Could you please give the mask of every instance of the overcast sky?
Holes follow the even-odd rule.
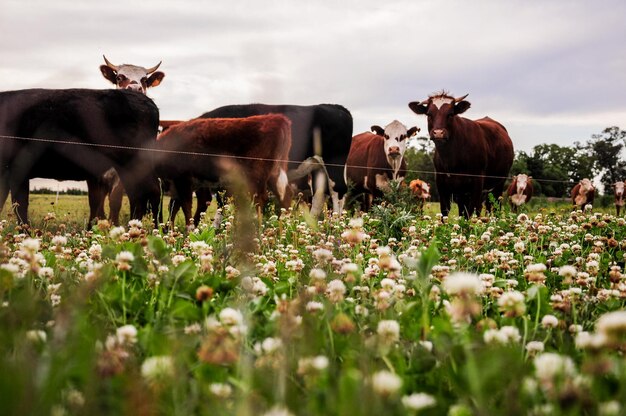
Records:
[[[609,125],[626,126],[626,1],[491,1],[349,0],[309,1],[235,0],[223,1],[161,0],[55,1],[4,0],[0,1],[0,90],[31,88],[112,88],[99,72],[103,53],[114,64],[129,63],[150,67],[162,60],[161,70],[167,74],[162,84],[148,92],[159,107],[163,119],[190,119],[221,105],[257,102],[297,104],[338,103],[349,109],[354,117],[354,134],[367,130],[373,124],[385,125],[395,119],[426,131],[425,117],[413,114],[406,105],[444,88],[456,96],[467,94],[472,107],[465,115],[471,119],[490,115],[508,128],[516,150],[530,151],[538,143],[570,145],[575,141],[585,141]]]

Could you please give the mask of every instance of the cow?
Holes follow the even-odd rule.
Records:
[[[246,105],[227,105],[202,114],[199,118],[238,118],[275,113],[282,114],[288,117],[292,123],[292,144],[289,156],[289,169],[290,181],[298,190],[304,190],[309,188],[306,178],[301,179],[310,172],[311,168],[320,166],[319,159],[312,163],[302,163],[317,155],[321,157],[323,164],[316,172],[315,184],[324,183],[320,180],[322,171],[327,176],[330,194],[333,202],[333,210],[340,213],[343,208],[344,195],[347,191],[344,175],[344,168],[351,144],[353,127],[353,120],[349,111],[342,106],[333,104],[323,104],[307,106],[286,105],[248,104]],[[316,186],[314,202],[311,210],[316,216],[321,210],[323,205],[319,202],[323,197],[323,187]],[[317,130],[321,136],[321,149],[316,149],[314,137]]]
[[[174,198],[179,200],[184,214],[186,223],[191,226],[192,189],[200,183],[204,187],[230,188],[226,176],[230,173],[237,172],[241,173],[248,189],[258,207],[263,207],[267,200],[267,187],[275,194],[281,207],[288,208],[291,202],[292,192],[287,179],[287,167],[289,151],[291,146],[291,121],[280,113],[239,119],[195,119],[174,125],[159,135],[157,141],[157,172],[160,178],[170,181],[173,187]]]
[[[578,208],[585,209],[587,205],[592,206],[595,196],[595,188],[592,183],[588,178],[584,178],[578,183],[574,186],[571,192],[571,197],[573,206]]]
[[[619,216],[620,214],[621,207],[625,206],[624,205],[624,183],[623,181],[619,181],[613,184],[615,200],[616,210],[616,215]]]
[[[371,127],[371,132],[364,132],[353,137],[346,164],[345,172],[346,182],[353,185],[355,194],[362,195],[361,209],[367,212],[371,207],[374,198],[381,198],[384,192],[390,191],[390,180],[401,181],[406,174],[406,163],[403,157],[408,139],[420,130],[416,127],[408,128],[399,121],[395,120],[383,128],[377,125]]]
[[[114,65],[103,55],[105,65],[100,65],[100,70],[104,78],[108,80],[116,86],[116,89],[123,89],[130,90],[146,94],[147,88],[159,86],[165,75],[162,71],[157,71],[162,62],[150,68],[128,64]],[[125,191],[116,171],[112,168],[104,174],[100,181],[94,184],[88,184],[88,193],[93,197],[96,210],[94,213],[90,213],[90,218],[105,218],[104,207],[104,201],[107,196],[109,197],[109,220],[114,224],[119,224],[119,214],[121,209],[123,196]]]
[[[451,207],[451,199],[459,205],[459,214],[467,218],[474,214],[479,215],[485,201],[487,210],[491,211],[492,205],[488,193],[498,198],[502,195],[504,184],[512,164],[514,156],[513,145],[505,127],[498,122],[488,117],[477,120],[472,120],[459,116],[470,108],[470,103],[464,99],[468,96],[456,98],[444,91],[432,95],[422,102],[410,102],[409,107],[415,114],[427,116],[429,135],[435,145],[434,160],[436,184],[440,199],[440,205],[442,216],[447,216]]]
[[[507,190],[508,198],[513,212],[517,212],[519,207],[524,204],[529,202],[532,197],[533,193],[532,177],[525,174],[519,174],[514,176],[512,181]]]
[[[428,183],[422,180],[418,179],[413,179],[409,184],[409,188],[412,194],[415,198],[417,202],[418,211],[422,212],[425,202],[430,199],[430,187]]]
[[[0,135],[5,136],[0,143],[0,209],[4,204],[9,192],[17,207],[16,212],[19,222],[28,223],[29,179],[39,177],[61,180],[86,180],[91,190],[89,197],[90,213],[89,223],[93,220],[97,208],[101,177],[111,166],[117,170],[129,194],[132,218],[141,218],[146,212],[147,203],[151,203],[155,221],[158,217],[159,195],[158,179],[154,174],[149,153],[141,150],[154,144],[158,126],[159,112],[154,102],[142,94],[133,91],[74,89],[53,90],[47,89],[27,89],[0,93]]]

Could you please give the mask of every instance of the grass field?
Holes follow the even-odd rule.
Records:
[[[177,230],[153,229],[150,220],[129,222],[120,228],[101,223],[85,231],[86,197],[32,195],[30,229],[19,228],[5,207],[0,226],[0,391],[2,414],[29,415],[135,414],[198,415],[442,415],[620,415],[626,408],[626,278],[624,271],[626,220],[614,216],[609,207],[573,213],[567,203],[553,205],[539,199],[521,215],[503,210],[478,219],[441,218],[436,204],[429,204],[421,214],[402,197],[377,206],[368,214],[356,213],[310,218],[305,209],[274,215],[269,209],[260,224],[247,209],[224,208],[224,220],[217,231],[206,222],[187,234],[180,217]]]

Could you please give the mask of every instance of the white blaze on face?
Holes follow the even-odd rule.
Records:
[[[580,181],[580,185],[581,185],[579,193],[584,195],[586,194],[593,189],[593,186],[590,180],[586,178]]]
[[[118,66],[117,77],[117,82],[116,84],[118,89],[128,89],[144,93],[146,93],[147,85],[147,68],[126,64]]]
[[[624,192],[624,183],[623,181],[619,181],[614,184],[615,188],[615,195],[619,197],[623,196]]]
[[[445,104],[449,104],[453,105],[454,99],[450,97],[434,97],[431,102],[434,105],[439,109]]]
[[[395,120],[385,127],[384,132],[384,148],[386,157],[389,164],[393,170],[393,180],[397,179],[398,172],[400,168],[401,162],[406,149],[407,130],[406,126],[396,120]]]
[[[517,176],[516,182],[517,188],[517,194],[522,194],[526,188],[527,187],[528,179],[528,175],[524,174],[520,174],[518,175]]]

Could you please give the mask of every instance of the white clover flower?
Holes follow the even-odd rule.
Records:
[[[558,271],[559,276],[561,276],[567,278],[573,278],[577,275],[578,271],[577,270],[574,266],[568,265],[564,265],[559,268],[559,273]]]
[[[610,339],[624,339],[626,335],[626,310],[622,310],[618,311],[610,312],[601,316],[596,323],[596,331],[604,335]]]
[[[54,269],[53,269],[50,267],[41,267],[38,272],[38,276],[44,279],[51,279],[54,275]]]
[[[460,272],[456,272],[447,276],[443,282],[443,287],[446,292],[451,295],[476,295],[482,293],[483,285],[481,280],[478,275],[470,273]]]
[[[329,262],[334,259],[334,257],[331,251],[327,249],[323,248],[319,248],[312,252],[313,256],[318,263],[325,263]]]
[[[521,336],[518,328],[513,326],[503,326],[500,330],[501,335],[505,338],[507,342],[511,343],[515,343],[520,341],[521,340]]]
[[[397,375],[393,373],[386,370],[382,370],[375,373],[371,376],[371,381],[372,387],[374,392],[384,397],[388,397],[393,395],[397,393],[402,386],[402,379]]]
[[[177,266],[186,261],[186,257],[184,255],[178,254],[176,255],[174,255],[171,259],[173,265],[176,266]]]
[[[162,381],[171,378],[174,374],[174,368],[173,361],[171,356],[153,356],[148,358],[141,364],[141,375],[148,383],[152,383]]]
[[[538,379],[543,382],[553,382],[555,378],[568,377],[573,377],[576,372],[575,365],[570,357],[560,355],[556,353],[542,353],[534,358],[535,373]]]
[[[214,395],[219,398],[225,399],[230,397],[232,394],[232,388],[229,384],[223,383],[211,383],[209,386],[209,391]]]
[[[46,343],[47,339],[47,335],[45,331],[41,330],[30,330],[26,332],[26,339],[31,342],[33,343],[42,344]]]
[[[436,405],[436,401],[434,397],[426,393],[414,393],[407,396],[403,396],[401,400],[404,407],[412,411],[417,412],[424,409],[432,407]]]
[[[351,263],[346,263],[341,266],[340,274],[345,274],[356,273],[358,270],[358,265],[354,263],[350,262]]]
[[[61,246],[61,247],[66,245],[68,240],[67,241],[67,237],[59,235],[55,235],[51,240],[51,244],[55,246]]]
[[[558,325],[559,321],[557,317],[553,315],[547,314],[542,318],[541,325],[545,328],[556,328]]]
[[[137,343],[137,335],[138,331],[134,326],[129,324],[130,325],[125,325],[116,329],[116,337],[118,341],[121,345],[131,345]]]
[[[121,236],[125,233],[125,231],[124,227],[120,226],[116,227],[114,227],[109,231],[109,235],[111,239],[115,240],[119,240]]]
[[[391,344],[396,342],[399,340],[400,332],[400,326],[398,322],[394,320],[381,320],[378,324],[377,329],[377,333],[382,342],[386,344]]]
[[[263,414],[262,416],[293,416],[293,415],[287,408],[277,405],[276,405]]]
[[[219,314],[219,318],[222,324],[229,326],[235,326],[243,324],[243,317],[242,313],[238,310],[228,307],[222,310]]]
[[[346,286],[342,281],[338,279],[334,279],[328,283],[327,288],[327,293],[330,300],[335,303],[340,302],[343,298],[346,291]]]
[[[263,353],[267,354],[271,354],[280,349],[283,345],[282,340],[278,338],[269,337],[264,339],[260,345],[260,348]]]
[[[612,400],[607,402],[599,403],[598,408],[598,416],[617,416],[621,414],[622,407],[618,400]]]
[[[324,309],[324,304],[320,302],[314,301],[309,301],[306,305],[306,309],[307,311],[312,313],[316,312],[321,311]]]
[[[526,344],[525,348],[528,353],[532,356],[533,356],[544,351],[545,347],[543,342],[539,341],[531,341]]]
[[[525,302],[525,297],[521,292],[517,291],[508,291],[503,293],[498,299],[498,306],[500,311],[506,316],[511,317],[520,316],[524,313],[526,309]]]
[[[40,242],[38,239],[32,238],[27,238],[22,242],[21,247],[24,249],[32,253],[35,253],[39,251],[40,247]]]
[[[317,268],[313,268],[309,273],[309,276],[312,280],[325,281],[327,275],[325,271],[321,269]]]

